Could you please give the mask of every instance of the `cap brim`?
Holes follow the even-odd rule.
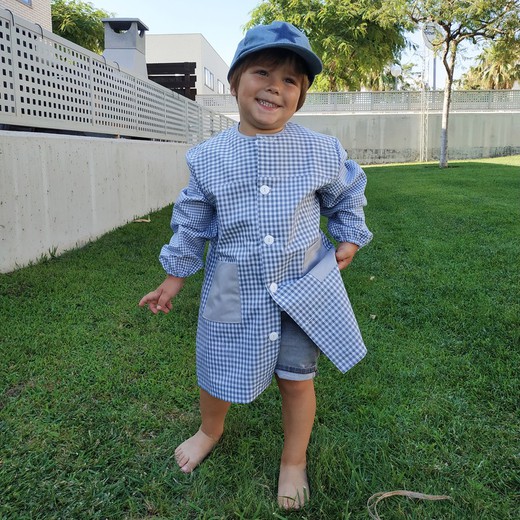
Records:
[[[290,50],[301,57],[306,64],[309,72],[309,79],[311,84],[316,76],[323,71],[323,66],[321,61],[312,51],[308,51],[299,45],[288,43],[270,42],[259,46],[258,46],[248,51],[243,52],[238,60],[233,64],[228,73],[228,81],[232,72],[243,59],[248,56],[259,51],[271,48],[284,48]]]

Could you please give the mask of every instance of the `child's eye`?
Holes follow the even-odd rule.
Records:
[[[259,69],[255,72],[260,75],[265,76],[268,74],[266,70],[264,69]]]
[[[296,82],[295,78],[289,77],[288,79],[287,77],[285,81],[290,84],[296,84]]]

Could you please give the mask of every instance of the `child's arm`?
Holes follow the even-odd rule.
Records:
[[[328,218],[328,230],[330,234],[339,244],[338,248],[344,243],[351,244],[340,255],[337,262],[341,269],[348,265],[357,250],[356,245],[359,249],[371,241],[372,234],[366,226],[363,208],[366,204],[365,192],[366,180],[366,175],[360,166],[348,158],[345,151],[337,142],[337,148],[340,167],[337,178],[332,182],[319,190],[321,214]],[[347,260],[345,264],[339,264],[340,260]]]
[[[185,279],[169,275],[161,285],[155,290],[147,294],[140,300],[139,305],[141,308],[148,304],[148,307],[153,314],[157,314],[161,311],[166,314],[170,312],[172,305],[171,300],[179,293],[183,286]]]
[[[346,268],[352,261],[355,255],[359,248],[359,245],[349,242],[342,242],[337,245],[336,251],[336,259],[340,270]]]

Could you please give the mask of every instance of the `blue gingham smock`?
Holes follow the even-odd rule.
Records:
[[[366,177],[361,168],[348,157],[337,139],[311,131],[294,123],[289,123],[278,134],[260,134],[252,137],[241,134],[236,125],[188,151],[187,160],[191,175],[189,185],[180,194],[175,204],[172,219],[173,238],[161,251],[160,260],[167,274],[186,278],[202,268],[205,243],[209,241],[201,299],[197,334],[196,357],[198,384],[209,394],[226,401],[244,403],[252,401],[271,383],[279,351],[281,310],[285,310],[334,364],[344,373],[365,356],[366,350],[335,260],[334,247],[320,229],[320,215],[328,216],[328,230],[335,240],[353,242],[363,247],[373,237],[365,225],[364,214]]]

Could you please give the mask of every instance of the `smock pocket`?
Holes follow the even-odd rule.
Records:
[[[241,323],[241,317],[240,286],[239,284],[238,264],[223,262],[217,262],[210,289],[203,314],[204,318],[210,321],[225,323]]]
[[[322,259],[310,270],[308,274],[321,282],[324,282],[331,272],[337,270],[339,274],[339,269],[336,258],[336,252],[334,247],[326,252]]]
[[[323,245],[321,235],[309,248],[305,253],[302,272],[305,274],[315,266],[324,255],[326,252]]]

